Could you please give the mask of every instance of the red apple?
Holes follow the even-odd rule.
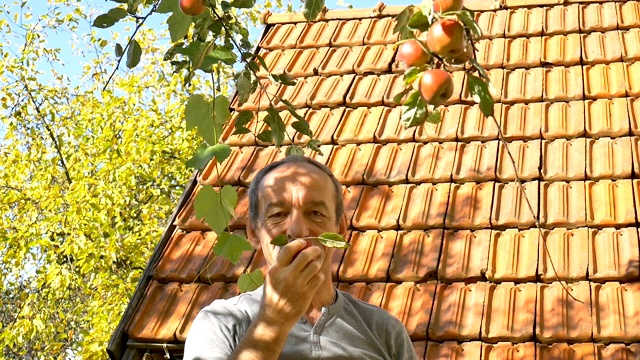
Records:
[[[446,59],[450,59],[455,57],[465,51],[467,44],[465,29],[461,23],[455,20],[445,18],[437,21],[430,26],[427,36],[427,45],[431,51]]]
[[[420,92],[425,101],[436,107],[448,100],[453,95],[454,84],[451,76],[447,71],[440,69],[432,69],[424,72],[420,80]]]
[[[196,16],[202,14],[206,8],[205,4],[205,0],[180,0],[179,5],[182,12],[187,15]]]
[[[407,68],[409,67],[422,65],[430,61],[431,57],[429,53],[424,50],[423,46],[419,42],[420,41],[412,39],[402,43],[398,48],[398,52],[396,56],[397,59],[405,64]]]
[[[473,47],[469,41],[465,50],[465,51],[450,60],[451,65],[461,65],[466,63],[466,62],[474,57],[474,51]]]
[[[433,3],[433,7],[435,11],[435,12],[442,13],[453,11],[459,11],[462,9],[463,5],[463,0],[434,0]]]

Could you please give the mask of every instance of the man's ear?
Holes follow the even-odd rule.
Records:
[[[254,249],[258,250],[261,246],[260,241],[256,233],[256,229],[254,229],[252,222],[249,218],[247,221],[246,227],[247,235],[248,240]]]
[[[345,215],[344,213],[339,222],[339,228],[338,233],[344,237],[346,237],[347,229],[347,222],[346,213]]]

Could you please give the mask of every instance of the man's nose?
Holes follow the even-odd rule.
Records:
[[[289,220],[287,226],[287,235],[291,238],[303,238],[309,236],[309,231],[304,218],[303,215],[295,211],[290,214]]]

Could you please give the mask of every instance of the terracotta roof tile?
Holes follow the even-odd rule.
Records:
[[[505,37],[532,36],[538,36],[542,34],[544,14],[543,8],[521,8],[517,9],[512,9],[508,11],[506,22]]]
[[[487,284],[485,298],[485,309],[482,322],[482,339],[489,342],[508,341],[519,342],[528,341],[533,338],[536,291],[536,283],[516,284],[507,282],[500,284]],[[526,351],[531,357],[506,356],[498,358],[496,353],[491,355],[496,359],[532,359],[535,352],[534,343],[528,343]],[[499,349],[493,348],[491,352],[500,352]],[[503,355],[507,355],[508,351],[503,351]],[[508,348],[514,349],[509,346],[502,345]],[[525,351],[522,347],[520,350]]]
[[[573,342],[590,340],[592,336],[591,302],[589,282],[582,281],[575,283],[569,283],[565,286],[578,301],[573,299],[562,286],[559,282],[548,284],[538,284],[538,291],[536,313],[536,339],[547,344],[554,342],[569,341]]]
[[[482,351],[483,345],[481,342],[477,341],[460,343],[453,341],[446,341],[442,343],[429,342],[426,350],[425,359],[432,360],[475,360],[480,359]]]
[[[201,232],[197,231],[187,233],[180,231],[176,231],[171,238],[160,259],[154,267],[154,279],[166,282],[176,281],[183,282],[191,282],[195,280],[208,254],[213,248],[215,234],[208,233],[205,237]]]
[[[545,227],[552,228],[565,226],[566,227],[578,227],[586,225],[586,212],[585,208],[586,204],[585,183],[581,181],[561,182],[556,182],[550,183],[545,181],[540,184],[540,221]]]
[[[625,84],[626,88],[626,92],[628,96],[640,96],[640,75],[638,74],[640,71],[640,65],[639,67],[640,62],[635,62],[632,64],[625,63],[624,66]]]
[[[339,281],[349,283],[362,281],[369,282],[382,282],[387,281],[387,277],[392,254],[397,236],[397,231],[384,231],[380,232],[372,230],[364,232],[352,232],[350,240],[351,245],[346,251],[338,273],[338,277]]]
[[[571,33],[575,33],[579,32],[579,18],[578,14],[579,6],[578,4],[572,4],[572,5],[548,7],[544,9],[545,13],[543,25],[543,30],[546,35],[550,35]]]
[[[538,229],[533,229],[520,231],[516,229],[509,229],[504,231],[492,231],[490,245],[487,271],[486,274],[487,279],[496,282],[511,281],[522,282],[536,280],[537,256],[539,239],[540,235]]]
[[[244,170],[240,176],[240,183],[245,186],[248,186],[257,172],[269,164],[285,157],[284,150],[279,149],[274,146],[268,146],[270,147],[256,148],[256,149]]]
[[[594,345],[593,343],[581,343],[571,344],[564,343],[544,344],[536,343],[536,351],[537,355],[536,359],[541,360],[554,360],[558,359],[577,360],[595,360]]]
[[[269,94],[274,94],[278,93],[281,84],[274,83],[267,79],[259,79],[260,84],[254,92],[249,97],[245,104],[239,105],[237,95],[234,99],[231,105],[231,108],[237,111],[253,111],[266,110],[270,105],[269,101],[271,96],[266,95]]]
[[[579,66],[574,66],[570,67],[548,67],[544,69],[544,101],[564,101],[579,100],[583,98],[583,89],[582,68]]]
[[[618,26],[616,6],[614,2],[608,2],[606,3],[580,4],[579,11],[580,29],[583,33],[595,31],[601,31],[616,30]]]
[[[427,338],[427,328],[430,322],[431,310],[432,305],[436,288],[436,281],[426,283],[418,284],[407,282],[398,285],[393,283],[388,284],[385,293],[381,306],[404,324],[412,340],[423,340]]]
[[[356,46],[352,47],[343,47],[337,48],[333,47],[328,50],[326,55],[318,68],[318,73],[323,76],[342,75],[354,72],[354,65],[359,56],[359,55],[363,48],[362,46]]]
[[[266,49],[275,49],[294,48],[305,26],[305,23],[300,23],[296,24],[277,24],[271,27],[260,43],[260,47]]]
[[[344,259],[344,256],[347,250],[343,248],[339,248],[334,250],[331,260],[331,272],[332,280],[334,283],[338,282],[338,276],[340,267]],[[344,238],[346,242],[350,243],[352,232],[351,230],[347,230],[346,234]]]
[[[524,188],[524,192],[529,200],[528,204],[525,198],[519,184],[515,182],[505,183],[496,183],[494,191],[493,209],[491,221],[493,227],[499,228],[514,227],[526,228],[535,225],[534,213],[531,212],[529,204],[533,207],[533,210],[537,216],[539,186],[538,181],[523,183]]]
[[[464,3],[465,8],[475,11],[500,10],[502,4],[500,0],[465,0]]]
[[[231,125],[235,123],[238,116],[239,112],[233,111],[231,117],[229,125],[224,128],[220,141],[230,146],[250,146],[256,144],[256,136],[253,134],[259,134],[266,124],[263,121],[266,112],[262,112],[258,113],[254,112],[251,120],[244,126],[254,133],[233,134],[235,131],[235,127]]]
[[[632,136],[634,137],[631,137],[631,154],[633,165],[633,174],[636,179],[640,174],[640,137],[636,136]]]
[[[486,284],[481,282],[477,283],[468,284],[458,282],[449,284],[438,283],[436,291],[428,334],[429,338],[440,341],[445,340],[472,340],[480,338],[481,323]]]
[[[361,197],[364,186],[360,185],[353,186],[343,186],[342,196],[344,201],[345,215],[347,220],[347,224],[350,228],[353,216]]]
[[[373,151],[364,176],[365,183],[374,185],[383,184],[395,184],[407,182],[407,172],[410,165],[415,145],[415,143],[405,143],[403,144],[392,143],[384,145],[378,144],[374,145]]]
[[[609,282],[604,284],[598,284],[592,283],[593,313],[593,332],[594,340],[608,342],[612,341],[627,342],[636,342],[640,340],[640,324],[634,308],[640,302],[640,283],[621,284],[617,282]]]
[[[269,267],[263,253],[262,249],[258,249],[260,250],[256,250],[254,255],[246,271],[250,273],[255,271],[256,270],[260,269],[264,275],[265,276],[267,275],[269,268]],[[332,276],[334,275],[332,272]]]
[[[477,61],[486,69],[501,68],[503,65],[503,61],[505,57],[505,38],[496,38],[494,39],[482,39],[477,41],[476,44],[477,51],[476,56]]]
[[[424,144],[420,143],[416,145],[409,169],[408,174],[408,180],[411,182],[429,182],[433,183],[444,182],[450,182],[452,177],[452,171],[458,145],[454,142],[437,143],[436,141]]]
[[[581,61],[581,49],[580,34],[567,34],[565,35],[544,36],[542,39],[542,48],[541,61],[543,64],[562,65],[567,66],[580,65]]]
[[[542,142],[542,166],[541,171],[543,179],[553,181],[560,181],[581,180],[585,180],[586,146],[586,138],[577,138],[575,139],[557,139],[552,141],[546,140]]]
[[[306,23],[295,45],[298,48],[321,47],[330,46],[331,40],[338,24],[338,21],[320,21],[316,22],[310,22]]]
[[[516,169],[518,169],[518,176],[520,180],[531,180],[540,178],[541,144],[541,140],[534,140],[525,142],[518,140],[508,143],[508,148],[516,163],[515,169],[510,157],[506,151],[503,143],[498,144],[499,149],[498,159],[496,167],[496,174],[498,179],[504,182],[515,181]]]
[[[293,55],[291,60],[286,67],[285,72],[296,78],[313,76],[318,74],[318,70],[329,49],[330,48],[324,47],[325,48],[301,49],[297,49]],[[296,79],[299,81],[302,79]],[[311,87],[312,85],[307,86]]]
[[[518,360],[534,359],[536,351],[536,344],[530,342],[515,344],[508,342],[500,342],[494,345],[492,344],[483,344],[483,349],[482,360],[499,360],[501,359]]]
[[[541,139],[541,121],[544,108],[544,103],[531,103],[529,104],[523,104],[503,105],[501,115],[500,123],[502,134],[506,140],[516,140]]]
[[[619,29],[627,29],[640,27],[640,2],[636,1],[625,1],[627,2],[616,4],[618,25]]]
[[[335,107],[344,104],[346,95],[355,77],[355,73],[350,75],[323,77],[318,78],[313,89],[308,95],[307,105],[314,108],[323,107]]]
[[[389,83],[383,98],[383,103],[388,106],[395,106],[399,105],[403,103],[407,100],[409,93],[404,95],[399,102],[394,101],[394,97],[405,89],[403,74],[391,74],[389,77]],[[397,117],[400,118],[400,116]]]
[[[397,143],[401,143],[413,141],[416,130],[416,127],[405,128],[401,121],[402,107],[393,107],[395,108],[386,107],[383,108],[380,120],[374,136],[375,141],[379,143],[388,143],[392,142]]]
[[[240,175],[247,164],[253,153],[255,148],[250,146],[248,147],[243,147],[233,148],[229,157],[219,164],[215,159],[212,159],[203,170],[199,177],[200,184],[217,186],[232,185],[238,185]]]
[[[588,178],[596,180],[601,179],[618,179],[631,177],[632,167],[631,137],[613,138],[615,139],[605,137],[597,139],[587,139],[586,143],[587,163],[586,169]]]
[[[323,108],[321,109],[311,109],[306,112],[305,118],[309,124],[310,129],[314,135],[316,139],[320,140],[323,144],[329,144],[333,142],[333,136],[337,128],[346,108],[336,108],[332,109],[328,108]],[[298,144],[303,144],[309,142],[309,137],[300,133],[296,133],[295,142]]]
[[[232,282],[236,282],[239,277],[245,270],[250,263],[256,251],[244,251],[241,256],[239,261],[235,264],[231,263],[226,257],[216,256],[213,250],[212,250],[216,243],[216,235],[212,232],[207,232],[205,235],[205,239],[210,237],[213,241],[211,248],[206,259],[202,264],[200,269],[199,280],[204,283],[212,283],[217,281]],[[234,234],[242,236],[246,238],[246,233],[243,229],[234,231]]]
[[[504,53],[504,67],[508,69],[520,68],[522,67],[526,68],[539,66],[541,65],[542,37],[532,37],[526,38],[522,37],[516,38],[506,39]]]
[[[438,258],[443,240],[444,231],[441,229],[433,229],[431,230],[421,231],[417,230],[411,231],[403,231],[398,233],[389,270],[389,280],[395,282],[424,282],[428,280],[436,278],[438,263]]]
[[[504,77],[505,71],[501,68],[495,68],[487,71],[490,81],[494,88],[490,88],[490,92],[494,101],[498,102],[501,100],[503,92]],[[465,80],[462,86],[462,93],[460,97],[464,102],[469,102],[474,103],[473,99],[468,89],[468,84]],[[457,94],[455,86],[454,87],[454,95]],[[455,72],[454,75],[454,79],[456,81],[455,74],[462,72]],[[454,97],[449,100],[453,99]]]
[[[628,113],[630,121],[631,130],[634,135],[640,135],[640,101],[636,98],[627,98],[628,108]]]
[[[362,199],[367,199],[367,201],[360,201],[354,215],[353,222],[353,226],[358,229],[378,229],[382,230],[397,229],[398,225],[398,221],[406,189],[406,185],[397,185],[391,187],[385,185],[376,187],[365,187],[362,195]]]
[[[480,12],[475,13],[475,19],[482,31],[482,38],[501,38],[505,36],[505,32],[507,17],[507,10],[500,10],[496,11],[492,11]]]
[[[562,4],[563,0],[504,0],[504,2],[505,6],[511,8],[513,7],[517,8],[526,6],[539,5],[537,6]]]
[[[399,40],[399,34],[394,32],[393,30],[396,24],[395,17],[384,17],[382,18],[376,18],[372,19],[364,38],[364,45],[380,45],[393,44]]]
[[[625,61],[633,61],[640,60],[640,29],[636,28],[620,32],[621,36],[621,45],[622,59]]]
[[[238,290],[237,285],[218,282],[213,284],[197,284],[191,301],[176,331],[176,336],[177,340],[182,342],[186,341],[187,335],[196,316],[201,309],[207,306],[216,299],[227,299],[238,294]]]
[[[331,145],[320,145],[319,147],[320,153],[310,148],[303,149],[304,155],[305,156],[317,161],[324,165],[326,165],[332,153],[335,146]]]
[[[373,150],[373,144],[367,144],[359,145],[349,144],[342,146],[336,146],[332,152],[327,165],[336,177],[342,184],[347,185],[362,184],[365,171]]]
[[[604,98],[623,97],[626,95],[625,86],[625,73],[623,63],[612,63],[610,64],[604,64],[588,65],[583,68],[584,74],[584,88],[585,98]]]
[[[566,138],[573,138],[584,135],[585,131],[585,103],[582,101],[574,101],[566,103],[562,102],[554,103],[544,103],[543,107],[541,131],[543,138],[547,139]]]
[[[451,190],[449,203],[445,225],[448,228],[470,228],[474,229],[483,228],[488,228],[490,225],[491,209],[491,203],[493,196],[494,182],[488,182],[477,184],[472,182],[468,182],[463,184],[453,184]]]
[[[273,50],[261,49],[259,54],[263,59],[266,65],[267,65],[266,70],[262,65],[257,72],[258,77],[263,78],[267,77],[269,73],[280,74],[284,73],[292,57],[296,50]]]
[[[496,161],[498,154],[498,141],[491,141],[483,143],[475,141],[468,143],[459,143],[458,148],[456,152],[452,175],[454,181],[460,182],[465,181],[484,181],[495,180],[496,174]]]
[[[476,231],[466,230],[453,231],[449,230],[445,231],[444,238],[438,272],[438,278],[442,281],[448,282],[468,280],[478,280],[482,278],[487,270],[488,254],[491,235],[491,230],[485,229]]]
[[[406,193],[399,220],[400,226],[404,229],[416,229],[439,228],[444,227],[444,219],[447,209],[447,203],[449,195],[450,183],[435,184],[423,183],[418,185],[411,184],[406,187]]]
[[[297,120],[291,113],[289,110],[282,110],[282,108],[286,108],[284,103],[278,103],[282,106],[275,106],[276,109],[281,108],[279,114],[282,120],[285,125],[285,132],[283,141],[282,145],[291,145],[291,140],[295,135],[297,131],[290,125]],[[255,139],[257,144],[263,146],[267,146],[273,144],[273,141],[265,142],[259,139]],[[300,110],[295,110],[297,114],[303,117],[308,109],[298,109]],[[263,131],[270,128],[264,123],[261,131]],[[263,121],[266,116],[267,111],[259,113],[261,114],[265,114],[262,118]]]
[[[502,96],[502,101],[506,103],[521,102],[532,102],[541,101],[543,96],[543,81],[544,77],[542,68],[534,68],[532,69],[518,69],[505,71],[504,78],[504,82]]]
[[[381,105],[373,108],[361,107],[355,109],[347,108],[343,115],[341,120],[334,134],[335,141],[339,144],[362,143],[372,143],[374,139],[375,133],[384,109]]]
[[[612,280],[623,281],[632,281],[638,278],[639,272],[638,228],[625,228],[619,229],[605,228],[596,231],[592,228],[591,233],[589,247],[589,279],[593,281],[600,282]]]
[[[461,116],[466,107],[465,105],[451,105],[449,106],[442,107],[438,110],[441,112],[442,121],[438,124],[428,123],[426,122],[416,128],[415,140],[419,142],[446,141],[456,140],[457,136],[457,132],[460,122]]]
[[[374,106],[383,105],[383,100],[390,82],[392,75],[388,74],[380,76],[372,75],[367,76],[363,75],[357,75],[353,83],[346,96],[346,105],[351,107],[368,106]]]
[[[603,32],[605,33],[595,32],[588,34],[581,34],[582,56],[583,62],[588,64],[605,63],[609,63],[623,60],[620,39],[621,41],[621,34],[617,31]]]
[[[460,102],[461,96],[464,88],[466,88],[466,79],[465,81],[466,76],[464,71],[455,71],[451,73],[453,79],[454,85],[452,96],[443,104],[450,105],[455,104]]]
[[[186,231],[206,231],[211,230],[210,226],[202,219],[196,219],[195,211],[194,206],[195,199],[199,191],[202,187],[197,185],[193,192],[184,206],[180,211],[174,222],[178,229]]]
[[[587,225],[599,227],[602,226],[617,226],[631,224],[636,222],[635,210],[633,198],[633,188],[631,180],[620,180],[616,181],[606,180],[602,180],[597,182],[591,181],[586,181],[587,209]]]
[[[598,360],[606,360],[629,359],[637,359],[640,355],[640,345],[638,344],[624,345],[626,344],[611,344],[607,345],[603,344],[594,344],[595,352]]]
[[[383,282],[369,283],[361,282],[357,282],[352,284],[342,283],[339,284],[338,289],[348,293],[354,297],[358,299],[368,303],[372,305],[380,307],[383,299],[387,284]]]
[[[606,136],[611,137],[616,137],[628,135],[630,130],[629,125],[629,116],[626,99],[600,99],[595,101],[591,100],[585,101],[585,129],[588,136],[596,138]]]
[[[354,69],[357,74],[373,73],[378,74],[390,72],[390,67],[395,55],[395,48],[393,44],[390,45],[370,45],[364,46],[357,59],[354,65]]]
[[[544,240],[539,242],[538,259],[539,257],[538,273],[542,281],[547,282],[551,282],[559,280],[566,281],[578,281],[587,279],[588,257],[588,250],[592,231],[586,228],[571,229],[561,228],[556,228],[545,232]]]
[[[331,41],[331,46],[336,47],[347,46],[364,45],[363,40],[372,20],[367,18],[365,19],[357,19],[345,21],[339,21]]]
[[[483,141],[498,139],[498,127],[494,121],[484,116],[477,105],[471,106],[465,106],[462,107],[457,136],[459,140],[465,142],[478,140]],[[494,106],[494,115],[495,119],[500,119],[502,107],[498,102]]]
[[[414,341],[412,342],[417,359],[424,359],[426,351],[427,344],[427,340],[423,340],[419,341]]]

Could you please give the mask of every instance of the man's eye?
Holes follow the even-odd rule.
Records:
[[[284,212],[277,212],[270,215],[269,216],[270,219],[280,219],[286,217],[287,214]]]
[[[318,211],[312,211],[312,215],[318,217],[323,217],[325,216],[322,212]]]

